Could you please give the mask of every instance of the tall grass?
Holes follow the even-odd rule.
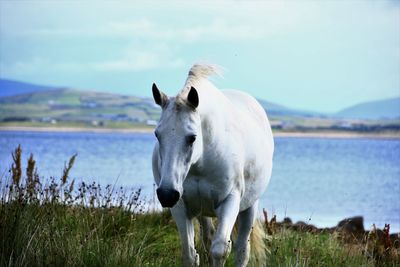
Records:
[[[12,154],[13,162],[8,175],[0,180],[1,199],[0,204],[0,266],[180,266],[180,243],[176,228],[169,211],[157,212],[149,212],[149,203],[143,200],[140,190],[130,190],[110,185],[104,187],[96,183],[76,182],[68,177],[77,155],[72,156],[58,178],[52,177],[45,179],[39,176],[33,154],[29,158],[24,172],[21,164],[22,151],[19,146]],[[274,229],[271,240],[266,241],[269,249],[268,266],[399,266],[398,253],[394,257],[379,261],[365,253],[365,246],[361,244],[346,244],[334,235],[328,233],[316,234],[294,231],[284,228]],[[207,253],[201,246],[198,238],[197,242],[204,266],[208,266]],[[226,266],[233,266],[233,257],[229,256]]]
[[[14,162],[11,167],[9,177],[1,179],[0,226],[0,266],[122,266],[126,265],[137,266],[149,265],[154,266],[173,266],[179,258],[179,242],[173,222],[168,212],[158,213],[144,213],[147,204],[141,199],[141,190],[128,190],[108,185],[104,187],[95,183],[87,184],[83,181],[76,186],[74,180],[69,181],[69,173],[77,156],[75,154],[66,165],[59,179],[52,177],[48,180],[40,179],[35,164],[32,154],[28,160],[26,171],[24,176],[21,160],[22,149],[18,147],[12,155]],[[167,243],[168,250],[164,249]]]

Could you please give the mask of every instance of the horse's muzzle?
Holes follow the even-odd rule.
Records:
[[[162,207],[166,207],[170,208],[174,206],[178,201],[180,197],[180,193],[176,190],[172,189],[167,189],[159,188],[156,190],[158,198],[162,206]]]

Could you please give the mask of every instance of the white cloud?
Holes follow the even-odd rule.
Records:
[[[181,57],[177,56],[177,50],[172,46],[165,44],[152,43],[146,47],[132,43],[127,45],[114,59],[95,62],[90,64],[91,68],[97,71],[141,71],[146,70],[179,68],[185,64],[184,60]]]
[[[9,62],[11,63],[0,62],[0,71],[1,77],[23,77],[27,75],[42,74],[44,70],[47,74],[65,71],[69,72],[74,71],[83,71],[87,68],[87,64],[79,62],[57,62],[41,57],[34,57],[34,58],[21,61]]]
[[[180,58],[172,59],[167,57],[163,57],[158,54],[145,51],[135,51],[131,56],[114,60],[98,62],[90,64],[91,68],[98,71],[139,71],[155,69],[164,69],[175,68],[180,67],[184,65],[184,60]]]
[[[83,8],[79,5],[67,4],[64,9],[62,4],[50,4],[40,7],[48,10],[44,17],[37,17],[39,7],[34,5],[25,8],[30,15],[20,14],[25,16],[26,22],[22,23],[16,18],[23,8],[10,9],[8,12],[4,11],[5,17],[3,24],[7,23],[7,27],[1,29],[2,35],[9,36],[61,38],[120,38],[156,40],[182,42],[208,41],[215,42],[229,40],[247,40],[261,39],[276,33],[284,32],[295,28],[319,12],[311,12],[319,7],[313,4],[301,5],[295,8],[291,8],[292,4],[287,4],[279,2],[240,2],[234,1],[185,3],[172,1],[165,5],[160,4],[160,8],[150,7],[143,3],[134,5],[124,3],[108,4],[102,3],[95,9],[97,16],[93,17],[93,10],[89,8]],[[65,14],[61,16],[55,16],[52,14],[61,14]]]
[[[193,26],[183,24],[179,25],[163,25],[147,19],[141,19],[137,21],[113,22],[107,26],[107,34],[113,34],[123,36],[130,36],[133,38],[143,38],[161,41],[190,42],[194,42],[203,41],[207,42],[211,41],[232,40],[246,40],[263,38],[268,35],[268,30],[265,28],[257,27],[241,22],[233,23],[225,19],[217,18],[207,22]]]
[[[97,28],[88,27],[70,28],[38,28],[6,33],[6,35],[13,35],[27,37],[56,38],[54,37],[71,38],[123,38],[141,40],[154,40],[168,42],[174,41],[181,43],[203,41],[208,42],[228,40],[238,40],[261,39],[276,31],[268,27],[262,27],[241,21],[235,22],[226,19],[218,18],[196,25],[187,25],[183,24],[177,25],[167,25],[150,20],[146,18],[136,20],[130,21],[113,21]]]
[[[175,51],[164,45],[155,46],[144,49],[136,46],[128,45],[123,52],[121,52],[119,56],[115,56],[114,59],[106,60],[88,61],[82,62],[78,60],[74,61],[67,61],[53,60],[43,57],[36,57],[22,61],[17,61],[9,63],[0,62],[1,75],[5,77],[10,77],[40,73],[44,70],[54,72],[71,72],[94,71],[102,72],[106,71],[115,72],[128,72],[161,69],[174,69],[185,65],[185,61],[181,58],[175,55]]]

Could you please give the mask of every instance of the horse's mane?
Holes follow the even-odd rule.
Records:
[[[179,105],[185,105],[188,92],[192,86],[196,88],[197,89],[201,89],[197,87],[198,83],[204,81],[205,79],[206,81],[209,76],[214,75],[222,76],[222,68],[218,66],[213,64],[197,63],[192,66],[189,71],[187,79],[183,88],[178,94],[176,98],[176,104]]]
[[[189,71],[188,76],[188,78],[207,78],[208,76],[215,75],[221,76],[222,74],[222,72],[221,67],[211,64],[203,64],[199,63],[201,64],[194,64]]]
[[[202,79],[207,79],[209,76],[214,75],[222,76],[222,70],[219,66],[211,64],[197,63],[192,66],[188,73],[188,76],[186,82],[186,88],[189,88],[198,81]]]

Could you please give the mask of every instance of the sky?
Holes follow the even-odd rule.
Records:
[[[39,84],[60,86],[150,97],[152,83],[156,82],[159,88],[169,95],[174,95],[182,88],[189,68],[196,62],[206,62],[220,65],[224,70],[223,77],[211,79],[220,88],[239,89],[259,98],[293,108],[331,113],[361,102],[400,96],[400,1],[196,1],[106,1],[8,1],[0,0],[0,77]]]

